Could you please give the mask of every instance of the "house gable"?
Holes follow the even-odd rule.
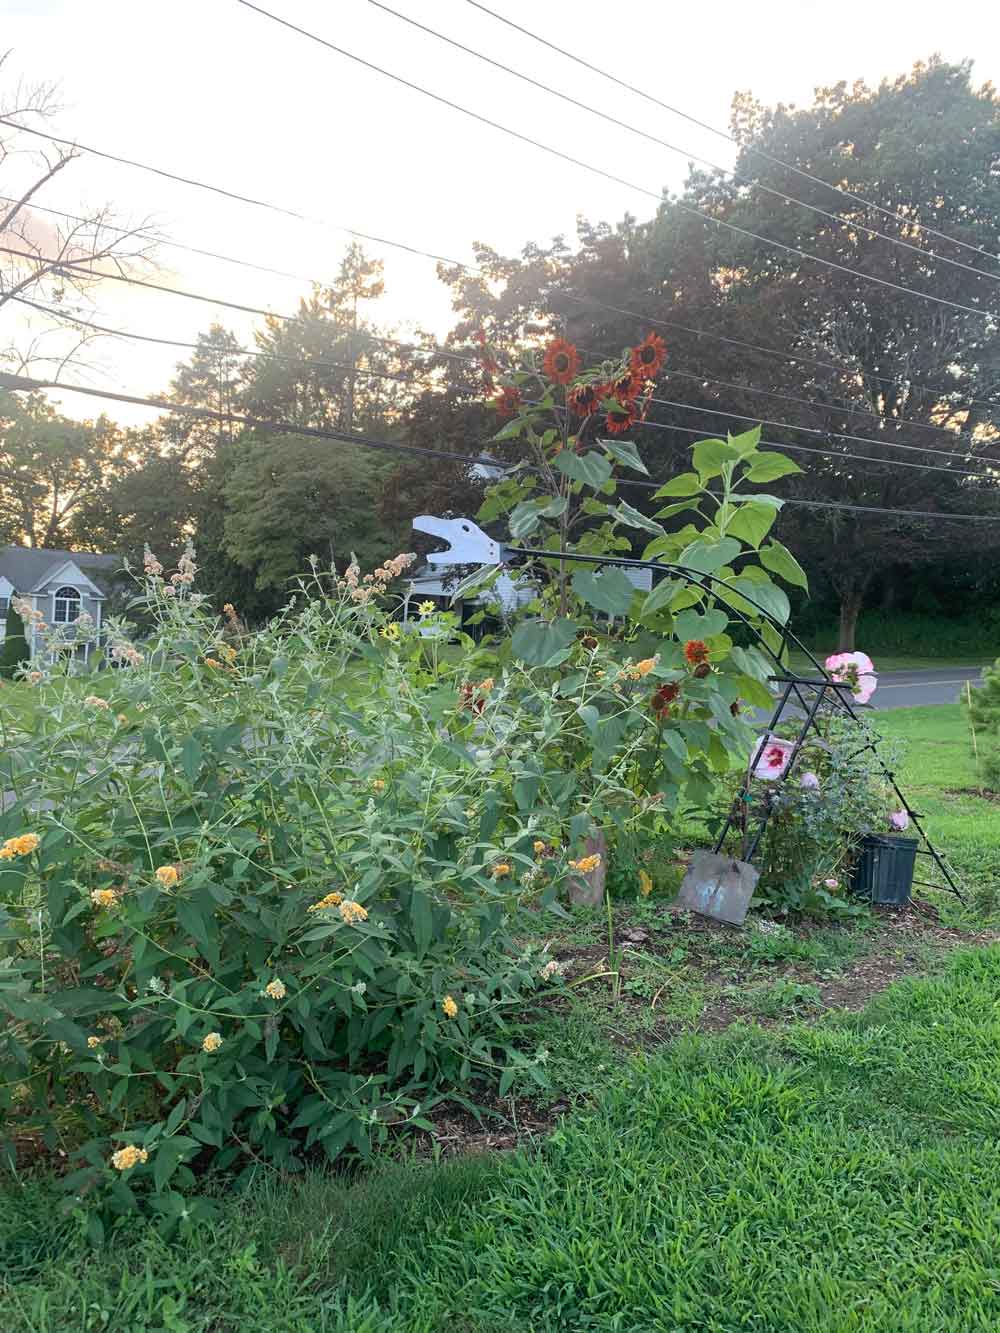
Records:
[[[44,574],[37,584],[29,590],[32,595],[44,595],[52,593],[60,586],[69,586],[77,588],[81,593],[85,593],[94,600],[106,600],[106,595],[79,567],[73,560],[65,560],[56,564]]]

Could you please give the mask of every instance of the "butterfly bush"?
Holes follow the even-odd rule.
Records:
[[[516,943],[517,912],[553,905],[570,875],[596,866],[586,842],[602,818],[631,829],[658,815],[651,788],[665,724],[649,708],[649,691],[692,670],[580,646],[558,692],[549,672],[516,661],[478,670],[470,640],[463,661],[427,651],[426,629],[453,636],[455,616],[423,610],[418,634],[391,618],[405,554],[366,576],[353,561],[342,573],[313,568],[283,612],[262,631],[248,632],[231,604],[218,617],[196,590],[197,563],[189,549],[172,575],[148,552],[131,612],[146,632],[112,620],[84,663],[54,630],[35,683],[23,682],[0,703],[5,797],[0,823],[0,1096],[8,1142],[66,1154],[68,1191],[113,1213],[149,1205],[171,1223],[205,1206],[192,1196],[199,1176],[211,1168],[298,1169],[314,1158],[364,1153],[408,1126],[428,1127],[427,1109],[452,1090],[544,1078],[544,1052],[515,1050],[506,1032],[510,1012],[563,984],[545,953]],[[597,713],[613,724],[595,737]]]

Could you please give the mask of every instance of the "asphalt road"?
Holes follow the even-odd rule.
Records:
[[[884,673],[878,675],[878,687],[870,703],[878,710],[955,703],[964,692],[966,680],[971,682],[974,689],[980,678],[981,668],[947,668]]]

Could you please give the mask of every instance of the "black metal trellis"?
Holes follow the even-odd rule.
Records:
[[[932,859],[946,881],[944,886],[915,881],[925,887],[946,889],[964,903],[965,899],[956,878],[928,837],[921,823],[921,817],[912,807],[879,753],[877,740],[872,734],[864,718],[858,713],[850,686],[833,679],[811,651],[772,613],[742,589],[734,595],[754,608],[779,637],[781,647],[775,652],[751,620],[719,590],[733,591],[725,581],[711,574],[690,570],[678,565],[633,558],[498,545],[499,564],[511,556],[543,559],[550,561],[651,569],[655,572],[674,576],[712,596],[753,633],[762,648],[772,659],[779,672],[770,679],[783,687],[764,739],[755,750],[748,774],[752,774],[763,745],[778,724],[793,695],[805,714],[805,719],[783,772],[782,779],[790,772],[810,730],[815,726],[817,714],[829,691],[831,700],[860,728],[866,740],[860,752],[870,749],[909,818],[923,846],[917,853]],[[787,674],[782,656],[791,645],[805,656],[817,671],[817,679]],[[763,824],[757,831],[752,847],[744,858],[749,861],[756,850],[770,816],[769,802]],[[732,808],[716,843],[718,851],[731,826],[735,812]],[[815,698],[808,703],[803,695],[802,690],[815,691]],[[747,803],[743,799],[740,803],[745,813]]]

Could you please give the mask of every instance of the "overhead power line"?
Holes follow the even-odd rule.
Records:
[[[377,439],[356,433],[302,425],[199,407],[119,392],[0,372],[0,388],[16,391],[37,391],[52,390],[79,394],[92,398],[154,408],[160,411],[254,429],[328,440],[381,451],[438,458],[442,460],[496,469],[505,465],[501,461],[487,455],[468,455],[427,447]],[[932,518],[937,520],[1000,521],[1000,516],[880,508],[789,497],[782,500],[783,504],[850,510],[856,512],[889,513],[902,517]],[[658,489],[664,482],[641,482],[623,478],[621,484]],[[775,443],[774,448],[782,450],[791,447]],[[774,442],[762,441],[767,446]]]
[[[510,137],[608,181],[652,198],[659,204],[665,200],[662,192],[649,189],[511,128],[368,60],[306,29],[247,0],[235,0],[238,4],[384,77]],[[673,201],[673,206],[680,211],[727,230],[806,260],[892,290],[987,320],[994,318],[991,311],[949,300],[925,291],[869,274],[735,224],[680,201]]]
[[[752,177],[746,176],[711,160],[690,152],[628,122],[620,119],[495,59],[377,0],[367,0],[374,7],[430,36],[539,90],[642,139],[660,146],[685,158],[732,177],[737,184],[754,184],[762,191],[782,201],[805,209],[850,229],[866,233],[936,262],[950,265],[1000,284],[1000,275],[992,274],[965,262],[936,254],[910,242],[859,222],[789,195]]]
[[[852,191],[832,183],[750,144],[743,144],[733,135],[712,125],[616,76],[493,10],[476,0],[466,0],[474,8],[569,60],[646,101],[663,109],[757,156],[839,196],[860,204],[896,221],[901,225],[936,237],[965,250],[996,262],[1000,262],[1000,255],[942,232],[912,216],[897,212],[875,203]]]
[[[97,275],[110,280],[237,310],[242,313],[256,314],[286,322],[295,322],[300,316],[282,314],[241,303],[232,302],[118,273],[105,273]],[[968,458],[968,452],[961,450],[941,450],[929,447],[912,445],[892,440],[875,440],[834,431],[825,431],[780,421],[770,420],[764,423],[778,428],[803,431],[828,438],[858,441],[868,445],[942,456]],[[836,450],[807,449],[802,446],[780,445],[809,453],[822,453],[839,458],[848,458],[882,465],[943,471],[971,477],[990,475],[980,471],[959,473],[954,469],[925,464],[913,464],[893,459],[877,459]],[[654,398],[652,402],[705,414],[752,422],[758,419],[715,408],[702,407],[664,398]],[[105,328],[98,330],[110,335],[157,343],[172,344],[175,340]],[[54,263],[55,261],[10,247],[0,246],[0,253],[9,253],[44,263]],[[442,355],[471,364],[478,364],[475,358],[448,352],[443,349],[425,349],[428,355]],[[88,263],[77,261],[60,261],[60,266],[94,272]],[[689,428],[671,426],[665,423],[646,422],[652,429],[674,429],[682,431]],[[308,358],[286,358],[300,364],[308,364]],[[176,345],[196,348],[198,344],[187,343],[177,340]],[[336,369],[351,369],[348,365],[328,363]],[[359,334],[359,338],[373,337],[375,341],[383,341],[371,335]],[[363,375],[370,373],[357,367],[356,373]],[[76,323],[88,323],[77,319],[71,319]],[[384,340],[392,344],[395,340]],[[46,312],[55,315],[54,310]]]

